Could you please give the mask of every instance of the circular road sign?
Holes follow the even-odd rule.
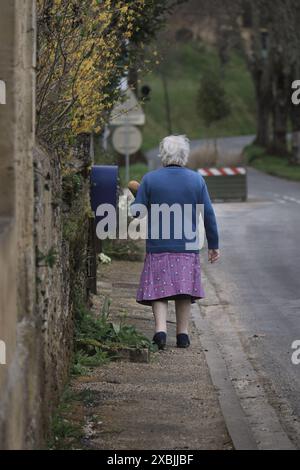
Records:
[[[131,155],[137,152],[140,148],[142,144],[142,134],[140,130],[136,127],[131,125],[125,125],[123,126],[117,127],[113,134],[112,141],[114,147],[117,152],[124,155]]]

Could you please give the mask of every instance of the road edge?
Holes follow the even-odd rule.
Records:
[[[197,304],[193,304],[192,309],[192,319],[198,331],[200,338],[203,350],[213,384],[217,391],[219,402],[226,426],[233,443],[235,450],[257,450],[258,448],[255,441],[250,427],[245,414],[231,382],[226,365],[216,344],[214,335],[207,321],[201,316],[201,306]]]

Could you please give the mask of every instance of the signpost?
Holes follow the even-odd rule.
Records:
[[[130,88],[126,88],[125,95],[123,101],[117,104],[114,108],[111,115],[110,122],[110,126],[117,126],[113,134],[112,141],[114,147],[117,152],[125,156],[126,174],[126,182],[128,182],[130,178],[130,155],[134,154],[141,148],[142,142],[142,135],[140,130],[135,126],[143,126],[145,123],[145,114],[134,93]]]

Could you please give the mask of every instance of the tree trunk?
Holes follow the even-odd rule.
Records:
[[[256,66],[252,64],[252,75],[254,83],[256,95],[257,117],[257,132],[256,139],[255,143],[261,147],[268,148],[270,141],[270,120],[272,105],[271,80],[268,64],[265,64],[264,69],[260,66]]]
[[[281,72],[275,74],[272,91],[273,93],[273,132],[273,139],[271,147],[271,150],[273,154],[281,156],[287,156],[288,154],[287,138],[288,118],[290,107],[290,79],[280,71]]]
[[[292,153],[290,159],[290,163],[300,165],[300,106],[292,106],[291,111],[292,132]]]
[[[128,84],[133,90],[138,97],[138,73],[136,68],[132,67],[129,69],[128,78]]]
[[[296,165],[300,165],[300,130],[296,131],[294,131],[292,135],[292,154],[290,158],[290,163]]]
[[[278,102],[274,104],[273,117],[273,140],[271,146],[271,150],[273,154],[280,156],[287,156],[288,152],[287,139],[287,131],[288,117],[288,113],[286,105],[282,105]]]
[[[266,148],[270,145],[270,115],[271,113],[270,102],[263,97],[257,96],[257,134],[255,143],[260,146]]]
[[[168,133],[171,136],[173,132],[172,128],[172,124],[171,109],[169,91],[168,85],[167,78],[164,72],[161,73],[161,74],[163,86],[165,103],[166,114],[166,118]]]

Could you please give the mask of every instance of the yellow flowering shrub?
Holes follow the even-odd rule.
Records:
[[[164,15],[170,5],[169,0],[37,0],[38,34],[37,89],[37,131],[40,138],[52,145],[75,134],[101,130],[114,103],[119,97],[119,82],[133,64],[141,69],[143,60],[143,49],[160,26]]]

